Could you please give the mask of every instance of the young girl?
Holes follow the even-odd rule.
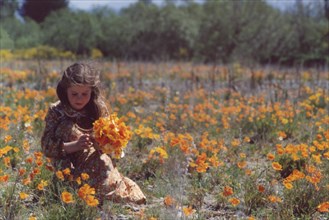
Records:
[[[137,184],[130,179],[121,175],[113,164],[111,159],[108,155],[103,153],[97,148],[97,144],[91,134],[94,121],[108,114],[105,104],[101,99],[99,84],[100,86],[99,73],[92,66],[85,63],[75,63],[67,68],[64,72],[62,78],[58,84],[56,92],[59,99],[56,103],[51,104],[46,117],[46,126],[41,141],[43,151],[46,156],[52,159],[54,166],[58,169],[70,168],[73,174],[78,176],[82,173],[87,173],[89,176],[89,184],[96,189],[100,199],[110,199],[116,201],[124,201],[142,204],[146,202],[146,198]]]

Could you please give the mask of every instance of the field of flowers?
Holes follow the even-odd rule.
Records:
[[[237,64],[222,66],[200,65],[189,63],[135,63],[99,62],[98,67],[102,72],[103,94],[111,111],[117,113],[131,129],[132,137],[125,150],[125,157],[116,161],[120,171],[138,183],[147,197],[147,205],[116,204],[109,200],[101,204],[95,196],[95,190],[88,185],[88,174],[73,180],[70,170],[55,170],[48,159],[41,152],[40,140],[44,126],[44,119],[49,103],[56,101],[55,87],[69,61],[10,61],[1,63],[0,75],[1,81],[0,132],[0,219],[153,219],[329,219],[329,75],[327,70],[309,69],[292,69],[268,67],[247,67]]]

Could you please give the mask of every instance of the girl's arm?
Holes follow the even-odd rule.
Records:
[[[65,157],[66,153],[63,149],[62,146],[63,143],[62,139],[57,137],[56,134],[56,130],[59,124],[59,116],[54,110],[52,107],[50,107],[45,118],[46,125],[41,139],[41,145],[43,152],[44,153],[46,157],[55,158],[61,158]]]
[[[83,150],[91,147],[92,145],[93,147],[93,143],[89,135],[87,134],[83,134],[85,135],[81,135],[77,141],[67,142],[63,143],[63,146],[62,146],[65,152],[68,154]]]
[[[62,141],[65,140],[69,140],[69,136],[70,136],[73,123],[63,122],[60,121],[60,115],[56,112],[55,107],[50,107],[47,113],[45,120],[46,124],[43,135],[41,141],[42,149],[46,157],[55,158],[65,158],[67,154],[73,153],[90,147],[92,146],[91,138],[87,135],[81,135],[77,141],[67,142]]]

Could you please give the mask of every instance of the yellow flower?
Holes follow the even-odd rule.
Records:
[[[227,186],[224,187],[223,195],[226,197],[227,197],[233,194],[233,189],[231,187]]]
[[[27,185],[31,183],[31,179],[30,178],[26,178],[22,180],[23,185]]]
[[[236,198],[230,198],[229,201],[233,206],[236,206],[240,204],[240,200]]]
[[[242,168],[246,167],[247,163],[246,161],[240,161],[242,162],[238,162],[237,165],[240,169],[244,169]]]
[[[329,212],[329,202],[325,202],[321,203],[321,204],[317,206],[317,210],[320,212]]]
[[[66,191],[64,191],[63,193],[62,191],[61,198],[64,203],[74,203],[73,197],[72,194]]]
[[[131,138],[132,134],[130,128],[126,126],[122,119],[118,118],[116,112],[106,117],[102,117],[95,121],[93,125],[94,135],[96,140],[100,146],[100,149],[105,153],[109,154],[114,153],[114,158],[120,159],[121,154]]]
[[[280,131],[278,132],[279,140],[282,140],[286,138],[287,136],[285,132],[284,131]]]
[[[64,180],[64,176],[62,171],[57,171],[56,174],[57,178],[63,181]]]
[[[3,161],[6,167],[10,167],[10,163],[11,165],[10,160],[11,162],[10,158],[11,157],[6,157],[2,159],[4,160]]]
[[[183,211],[185,216],[189,216],[193,214],[195,211],[192,207],[188,206],[190,207],[183,207]]]
[[[42,152],[38,151],[36,152],[34,152],[35,159],[36,158],[42,158],[43,154]]]
[[[277,144],[279,145],[276,145],[277,153],[280,155],[284,154],[284,149],[281,144]]]
[[[238,147],[240,144],[240,140],[238,139],[233,139],[231,142],[232,147]]]
[[[208,158],[208,160],[211,164],[213,167],[218,167],[223,165],[223,161],[222,163],[218,158],[217,154],[213,154],[212,156]]]
[[[249,137],[245,136],[247,137],[244,137],[243,141],[244,139],[244,142],[249,143],[251,141]]]
[[[76,180],[77,184],[80,185],[81,185],[81,177],[77,177]]]
[[[31,157],[27,157],[25,160],[27,163],[32,164],[33,160],[33,158]]]
[[[89,179],[89,175],[86,173],[81,173],[81,176],[82,180],[88,180]]]
[[[314,161],[318,164],[321,164],[322,163],[321,158],[321,154],[313,154],[312,157]]]
[[[31,216],[27,219],[30,220],[36,220],[38,219],[34,216]]]
[[[23,140],[23,147],[24,151],[28,152],[30,148],[29,143],[27,140]]]
[[[168,155],[166,151],[163,147],[157,147],[155,148],[150,150],[149,157],[150,158],[159,159],[160,163],[163,163],[165,158],[166,160],[168,157]]]
[[[0,183],[3,182],[7,182],[9,178],[9,175],[2,175],[4,176],[0,176]]]
[[[291,182],[287,181],[283,181],[283,186],[284,184],[285,188],[289,189],[289,190],[293,188],[293,186]]]
[[[173,198],[171,196],[167,195],[164,199],[164,203],[167,207],[172,206],[175,202]]]
[[[207,158],[207,157],[206,153],[203,152],[200,156],[199,154],[196,160],[194,164],[194,162],[190,162],[190,166],[192,167],[196,167],[196,170],[199,174],[200,173],[206,172],[209,167],[209,163],[206,162]]]
[[[63,170],[63,174],[68,175],[70,175],[71,171],[69,168],[67,168]]]
[[[91,187],[88,184],[84,184],[83,186],[79,188],[78,192],[78,196],[83,199],[86,199],[88,195],[94,195],[95,193],[95,189]]]
[[[322,155],[329,160],[329,151],[327,151],[327,152]]]
[[[265,187],[262,185],[258,185],[257,187],[258,191],[262,193],[265,192]]]
[[[252,170],[248,169],[245,169],[245,174],[249,176],[252,174]]]
[[[273,162],[272,165],[273,169],[279,171],[283,170],[282,169],[282,166],[277,162]]]
[[[9,146],[5,146],[5,147],[0,149],[0,157],[1,157],[9,152],[9,151],[13,149],[13,147]]]
[[[85,199],[86,202],[88,206],[94,207],[98,205],[99,203],[99,202],[95,197],[91,195],[87,195]]]
[[[269,195],[271,196],[268,196],[268,200],[273,203],[279,202],[283,202],[282,201],[279,197],[273,195]]]
[[[44,187],[48,186],[48,182],[44,180],[40,180],[42,181],[38,184],[38,187],[37,185],[38,190],[44,190]]]
[[[271,154],[273,153],[268,153],[267,155],[267,159],[270,160],[274,160],[275,159],[275,155]]]
[[[10,135],[6,135],[4,138],[5,143],[8,143],[11,139],[12,141],[12,136]]]
[[[20,199],[24,200],[24,199],[28,198],[29,195],[23,192],[21,192],[19,193]]]

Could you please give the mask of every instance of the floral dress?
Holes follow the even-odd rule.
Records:
[[[120,201],[124,201],[142,204],[146,202],[146,199],[139,187],[135,182],[119,173],[117,169],[113,164],[111,159],[108,155],[93,147],[69,154],[66,154],[63,148],[63,143],[77,140],[80,135],[92,132],[92,120],[88,117],[85,112],[76,111],[69,107],[65,106],[59,101],[51,105],[45,118],[46,126],[41,141],[42,149],[45,155],[51,159],[54,166],[58,169],[70,168],[73,175],[78,176],[82,173],[87,173],[89,176],[89,184],[95,188],[100,198],[104,198],[119,202]],[[93,146],[98,146],[95,142]]]

